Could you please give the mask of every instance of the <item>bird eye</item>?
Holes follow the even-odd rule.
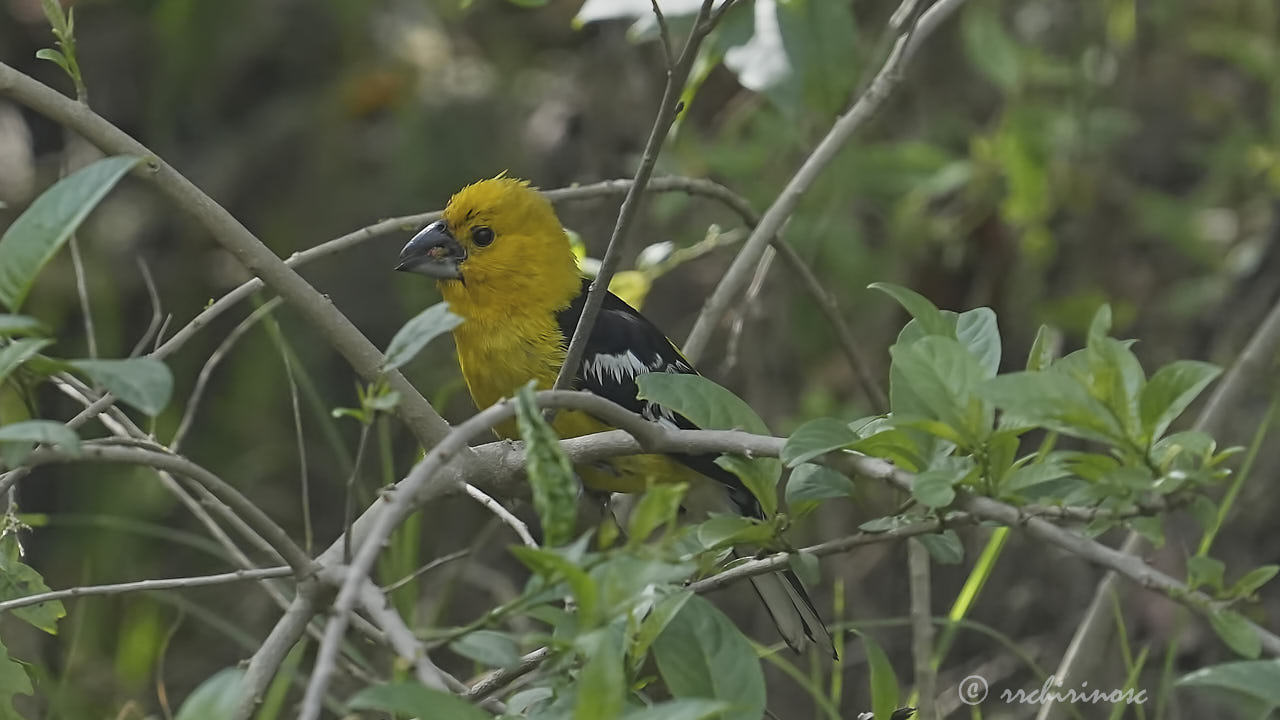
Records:
[[[492,229],[486,226],[478,226],[473,229],[471,234],[473,242],[479,247],[484,247],[489,245],[495,240],[495,235]]]

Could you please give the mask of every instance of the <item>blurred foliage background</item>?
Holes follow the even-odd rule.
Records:
[[[1006,363],[1015,366],[1042,321],[1063,329],[1066,348],[1076,348],[1098,303],[1112,302],[1120,335],[1141,339],[1135,350],[1149,367],[1182,356],[1228,363],[1280,293],[1280,7],[1272,0],[973,0],[926,45],[891,102],[810,191],[784,233],[836,297],[880,379],[901,312],[865,287],[878,279],[908,284],[948,309],[991,305],[1005,330]],[[662,89],[662,58],[645,2],[553,0],[538,8],[497,0],[82,0],[75,4],[80,61],[93,108],[161,154],[284,256],[386,217],[437,209],[462,184],[506,170],[545,188],[632,175]],[[659,173],[715,178],[763,209],[881,62],[894,3],[870,0],[758,0],[735,9],[707,46],[692,99],[659,163]],[[172,705],[201,680],[247,656],[277,616],[265,594],[247,584],[178,593],[74,600],[56,638],[4,620],[10,649],[41,677],[37,718],[159,717],[158,677]],[[286,308],[242,339],[215,374],[185,452],[230,479],[301,538],[299,458],[285,361],[299,382],[316,545],[336,538],[359,427],[329,410],[356,404],[354,374]],[[187,512],[143,470],[95,467],[93,473],[47,468],[24,484],[20,503],[32,520],[28,560],[56,587],[217,571],[228,565]],[[147,263],[174,329],[247,276],[234,260],[148,188],[127,180],[80,232],[101,355],[126,355],[152,314],[138,262]],[[745,323],[739,353],[710,352],[702,370],[744,397],[781,433],[818,414],[857,417],[870,409],[827,324],[784,268],[775,265],[757,299],[739,309]],[[421,622],[466,620],[472,607],[515,594],[522,573],[506,556],[507,532],[464,498],[431,508],[400,534],[381,579],[388,582],[431,557],[470,547],[472,554],[396,596]],[[972,618],[997,628],[1049,669],[1056,664],[1100,573],[1026,544],[1006,551]],[[390,273],[403,237],[390,237],[308,266],[303,272],[379,345],[436,294],[423,279]],[[0,226],[8,224],[69,163],[77,166],[93,156],[46,119],[0,100]],[[846,589],[844,618],[867,626],[906,615],[905,550],[879,545],[824,561],[815,599],[831,618],[835,580]],[[1280,558],[1268,478],[1277,469],[1274,449],[1267,447],[1216,555],[1247,568]],[[682,338],[732,255],[720,249],[658,278],[644,308],[673,338]],[[716,224],[736,228],[737,217],[710,201],[672,194],[651,197],[632,237],[631,259],[652,242],[694,245]],[[1211,635],[1159,597],[1133,595],[1129,636],[1156,648],[1186,624],[1171,667],[1193,669],[1228,656]],[[53,42],[38,0],[1,1],[0,60],[72,93],[67,76],[34,53]],[[26,310],[57,329],[62,357],[87,352],[70,262],[65,252],[43,276]],[[447,342],[409,366],[410,376],[451,421],[472,413]],[[1012,688],[1031,676],[989,637],[962,631],[938,686],[944,690],[985,662]],[[377,425],[361,477],[366,494],[409,468],[417,450],[399,426]],[[871,490],[860,502],[830,505],[792,534],[797,543],[836,536],[892,508],[893,498]],[[619,206],[617,198],[562,205],[561,217],[598,257]],[[240,318],[224,316],[170,360],[183,399],[204,362]],[[741,592],[715,597],[761,642],[774,642],[767,621]],[[1247,443],[1272,388],[1261,386],[1221,443]],[[844,710],[869,708],[858,651],[851,645]],[[771,707],[808,706],[793,680],[769,667]],[[939,615],[965,578],[964,566],[938,567],[933,583]],[[909,634],[891,626],[873,631],[908,677]],[[1174,532],[1156,559],[1177,573],[1188,541]],[[70,401],[51,394],[36,398],[43,416],[69,417]],[[157,433],[168,438],[182,415],[179,401],[157,420]],[[27,411],[11,394],[0,405],[6,421]],[[971,552],[982,546],[985,529],[961,531]],[[1195,705],[1163,707],[1164,717],[1194,717]]]

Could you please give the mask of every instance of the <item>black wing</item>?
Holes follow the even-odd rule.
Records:
[[[650,421],[681,429],[699,429],[689,419],[657,404],[638,398],[637,376],[647,372],[699,374],[669,340],[653,323],[612,293],[608,291],[587,342],[583,360],[575,375],[575,387],[600,395],[640,415]],[[716,454],[671,454],[672,458],[727,487],[732,500],[744,515],[764,517],[755,498],[736,476],[715,463]],[[569,306],[557,314],[558,323],[567,343],[576,328],[591,281],[585,278],[580,292]]]

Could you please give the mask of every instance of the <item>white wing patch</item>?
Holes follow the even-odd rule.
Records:
[[[634,378],[639,375],[647,372],[651,369],[631,351],[617,354],[597,354],[592,356],[585,361],[583,368],[586,375],[594,377],[598,383],[606,383],[606,376],[615,383],[621,383],[624,377]]]

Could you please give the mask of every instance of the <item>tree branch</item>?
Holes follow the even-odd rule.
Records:
[[[940,0],[920,16],[913,29],[900,35],[884,64],[867,89],[844,115],[839,118],[768,209],[711,295],[707,299],[683,349],[686,356],[696,363],[706,349],[712,332],[748,280],[773,236],[777,235],[804,195],[819,175],[836,156],[855,131],[876,113],[900,82],[903,69],[921,45],[945,18],[962,4],[965,0]]]
[[[286,566],[257,569],[247,569],[217,574],[176,578],[155,579],[123,583],[76,587],[34,594],[0,602],[0,612],[56,600],[86,596],[101,596],[122,594],[134,592],[179,589],[224,584],[241,581],[285,577],[293,574],[293,570]]]
[[[621,253],[645,188],[650,179],[659,153],[667,135],[681,108],[680,97],[702,41],[715,25],[711,13],[713,0],[703,0],[687,40],[675,65],[667,70],[667,80],[657,116],[647,141],[640,165],[623,201],[614,230],[602,259],[600,268],[588,291],[580,317],[567,347],[566,355],[552,389],[564,389],[570,385],[581,364],[586,344],[609,286],[609,282],[621,261]]]

